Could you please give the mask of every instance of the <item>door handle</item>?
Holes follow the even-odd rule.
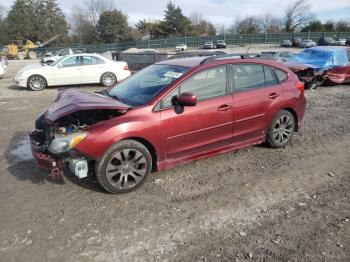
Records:
[[[275,99],[280,95],[276,93],[272,93],[267,96],[271,99]]]
[[[230,106],[226,104],[225,105],[221,105],[218,109],[218,111],[222,112],[225,111],[229,110],[233,107],[231,106]]]
[[[81,70],[81,68],[77,68],[74,70]]]

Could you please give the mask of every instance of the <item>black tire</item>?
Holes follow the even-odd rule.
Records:
[[[134,140],[122,140],[108,149],[104,155],[98,162],[96,166],[96,176],[98,181],[103,188],[109,192],[118,194],[130,192],[143,184],[152,169],[152,158],[150,153],[144,145]]]
[[[114,85],[116,82],[117,84],[117,78],[115,74],[111,72],[106,72],[101,76],[100,81],[103,86],[107,86],[108,87]]]
[[[35,91],[40,91],[46,88],[47,86],[47,82],[45,78],[39,75],[33,75],[29,77],[27,81],[27,86],[30,90]]]
[[[269,127],[267,134],[267,141],[270,146],[274,148],[278,148],[285,147],[291,140],[293,136],[295,128],[295,121],[294,117],[290,112],[285,110],[282,110],[277,113]]]

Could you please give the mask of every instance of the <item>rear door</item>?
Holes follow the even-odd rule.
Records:
[[[106,70],[106,62],[101,59],[95,56],[89,55],[84,55],[83,58],[82,76],[83,76],[84,83],[98,83],[100,82],[100,78],[102,75]]]
[[[162,102],[160,131],[162,135],[168,159],[183,157],[196,153],[214,149],[232,143],[233,101],[232,96],[227,87],[227,68],[225,65],[204,70],[187,79],[167,96]],[[183,113],[179,114],[176,113],[171,103],[172,97],[185,92],[190,92],[197,96],[197,105],[192,107],[185,107]]]
[[[261,64],[250,63],[232,64],[233,74],[233,116],[234,120],[233,127],[233,143],[238,144],[243,144],[248,142],[265,138],[267,129],[274,114],[275,114],[281,99],[281,89],[274,74],[270,68]]]

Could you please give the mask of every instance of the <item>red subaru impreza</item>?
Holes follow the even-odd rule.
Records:
[[[60,177],[65,168],[80,178],[95,175],[100,184],[108,191],[114,193],[128,192],[140,186],[151,171],[166,169],[181,163],[214,155],[265,142],[275,148],[284,146],[289,143],[293,135],[302,125],[305,108],[304,86],[292,72],[279,62],[219,56],[217,57],[197,57],[168,60],[154,64],[138,72],[109,90],[98,93],[92,93],[73,89],[59,90],[52,106],[36,120],[36,130],[30,135],[33,153],[39,165],[49,171],[52,177]]]

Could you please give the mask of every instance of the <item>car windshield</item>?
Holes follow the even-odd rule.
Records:
[[[170,65],[155,64],[150,66],[131,76],[117,85],[109,91],[109,96],[115,97],[118,100],[125,104],[133,106],[141,106],[146,104],[159,94],[164,90],[177,79],[187,72],[190,68],[180,66]]]
[[[55,66],[61,62],[64,58],[65,58],[67,57],[62,57],[60,58],[54,62],[49,65],[51,66]]]

